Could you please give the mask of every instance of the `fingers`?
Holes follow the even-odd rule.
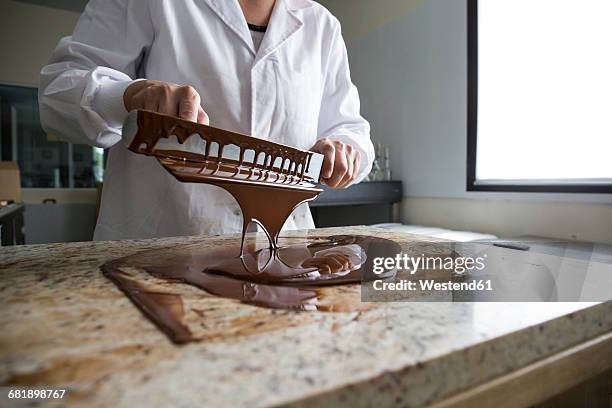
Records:
[[[197,122],[198,116],[198,108],[200,108],[200,96],[194,88],[190,86],[182,86],[178,88],[175,94],[175,97],[178,101],[178,114],[179,118],[187,120],[194,122]]]
[[[325,184],[333,188],[340,188],[348,186],[355,178],[361,161],[361,156],[358,150],[349,145],[339,141],[332,141],[328,139],[320,139],[310,150],[323,154],[324,158],[321,175]]]
[[[324,155],[324,160],[321,171],[321,177],[326,180],[332,176],[335,163],[335,148],[333,144],[330,140],[326,139],[320,139],[310,150]]]
[[[201,124],[208,125],[210,124],[210,120],[208,115],[201,106],[200,108],[199,106],[198,112],[197,123]]]
[[[164,102],[162,99],[158,98],[150,97],[155,93],[156,89],[155,91],[150,89],[145,89],[143,93],[144,93],[144,109],[159,112],[160,110],[160,103],[161,103],[163,107]]]
[[[334,166],[332,174],[326,181],[326,184],[333,188],[337,188],[341,187],[341,183],[348,170],[348,163],[344,144],[335,146],[335,155]]]
[[[318,269],[319,273],[324,274],[328,274],[341,272],[346,271],[350,269],[354,266],[349,258],[343,255],[339,254],[332,254],[321,257],[318,257],[307,260],[302,263],[302,267],[308,268],[313,267]]]
[[[348,186],[356,178],[358,170],[359,170],[361,162],[361,153],[353,148],[349,145],[346,145],[351,148],[351,152],[347,155],[348,157],[348,168],[347,172],[345,176],[339,184],[338,187],[342,188]]]
[[[355,157],[353,161],[353,167],[354,171],[353,172],[353,176],[356,177],[358,171],[361,165],[361,152],[357,150],[355,152]]]
[[[344,187],[348,185],[354,178],[354,158],[355,154],[351,145],[346,145],[345,149],[346,149],[347,170],[343,177],[339,183],[339,187]]]
[[[128,111],[136,109],[144,109],[173,116],[177,116],[182,119],[204,124],[209,124],[209,117],[201,106],[201,98],[197,91],[191,86],[185,85],[183,86],[165,82],[149,80],[145,80],[134,83],[128,87],[124,93],[124,105]]]
[[[337,272],[345,271],[349,269],[353,266],[349,258],[343,255],[337,254],[331,256],[335,257],[334,258],[338,263],[340,267]]]

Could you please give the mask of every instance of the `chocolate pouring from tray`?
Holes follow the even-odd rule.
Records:
[[[129,147],[138,130],[138,111],[131,111],[124,122],[122,134],[122,140],[126,147]],[[170,139],[162,137],[158,141],[154,147],[157,150],[174,150],[200,154],[203,152],[199,149],[190,148],[188,143],[181,144],[174,138]],[[323,155],[313,152],[307,169],[304,173],[304,176],[310,178],[316,183],[320,183],[320,175],[324,157]],[[240,158],[240,148],[235,145],[225,145],[222,154],[222,158],[238,161]],[[254,162],[253,151],[250,158],[247,151],[243,159],[246,162]],[[199,125],[222,132],[230,132],[223,129],[205,125]],[[269,143],[273,143],[279,146],[284,146],[284,145],[265,140]],[[253,137],[251,136],[244,135],[248,137]]]

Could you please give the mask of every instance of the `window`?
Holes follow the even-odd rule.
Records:
[[[612,193],[612,54],[611,50],[612,30],[612,0],[585,0],[580,2],[565,0],[468,0],[468,190],[495,191],[588,192]]]
[[[86,145],[78,145],[62,142],[55,135],[47,134],[43,131],[40,123],[36,88],[7,85],[0,85],[0,158],[4,161],[17,161],[20,167],[22,188],[88,188],[95,187],[97,182],[102,182],[104,150]]]

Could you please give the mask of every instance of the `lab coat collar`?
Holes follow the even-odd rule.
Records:
[[[290,11],[294,11],[311,7],[313,6],[313,4],[312,0],[279,0],[281,1],[285,1],[287,5],[287,9]]]
[[[296,32],[301,29],[303,25],[303,21],[298,11],[305,8],[312,6],[311,0],[277,0],[273,10],[267,30],[260,46],[253,66],[271,54]]]
[[[235,32],[249,50],[255,56],[256,54],[246,20],[238,2],[238,0],[204,0],[209,6],[230,29]]]
[[[244,44],[256,58],[253,67],[260,61],[273,52],[302,27],[303,23],[298,11],[312,6],[312,0],[277,0],[269,23],[267,31],[257,52],[255,51],[254,47],[247,23],[237,0],[204,0],[209,6],[230,29],[235,32]]]

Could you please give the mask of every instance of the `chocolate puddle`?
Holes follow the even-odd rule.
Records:
[[[129,147],[131,151],[156,157],[162,166],[180,181],[212,184],[224,188],[236,199],[243,213],[243,232],[239,246],[220,248],[169,249],[148,251],[106,263],[100,268],[140,309],[150,319],[176,343],[198,340],[184,322],[185,310],[181,294],[146,288],[149,277],[170,284],[187,284],[213,295],[269,308],[300,310],[343,311],[361,306],[339,304],[321,299],[319,287],[360,282],[363,271],[371,271],[374,257],[393,257],[402,250],[398,244],[382,238],[342,235],[298,241],[289,245],[279,245],[279,234],[286,220],[299,204],[312,200],[322,191],[306,174],[313,153],[263,140],[146,111],[138,111],[138,131]],[[176,137],[183,144],[192,134],[198,134],[205,143],[203,154],[173,150],[156,150],[155,146],[160,138]],[[245,248],[246,231],[250,223],[257,223],[267,236],[268,248],[256,250]],[[238,161],[223,157],[224,148],[230,145],[240,148]]]
[[[373,258],[394,256],[402,250],[396,242],[374,237],[341,235],[322,238],[310,238],[306,243],[301,239],[281,239],[279,249],[271,250],[267,248],[248,252],[241,257],[237,255],[239,247],[237,242],[232,246],[217,248],[204,247],[178,248],[145,251],[106,263],[101,268],[104,274],[124,292],[140,310],[177,344],[197,340],[183,321],[185,313],[181,296],[171,288],[186,284],[202,290],[209,294],[263,307],[304,311],[343,312],[359,310],[363,307],[359,301],[354,303],[346,302],[346,298],[335,299],[331,296],[325,296],[321,289],[326,286],[361,282],[363,271],[372,271]],[[164,283],[163,289],[155,286],[148,288],[147,276]]]

